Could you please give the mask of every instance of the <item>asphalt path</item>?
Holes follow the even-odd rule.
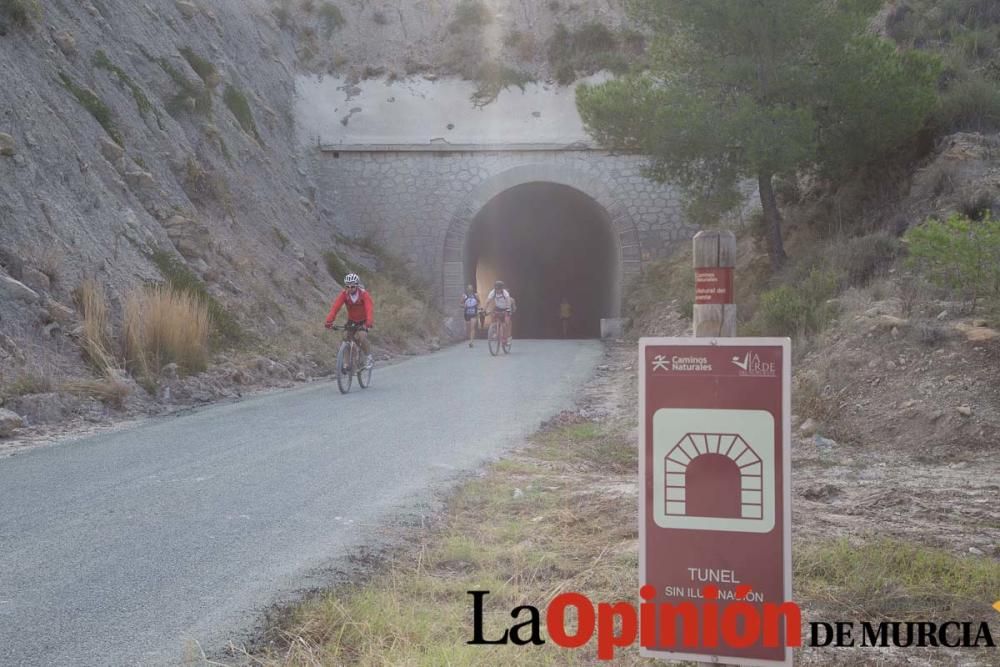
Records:
[[[491,358],[483,341],[375,370],[372,387],[342,395],[330,381],[260,396],[41,449],[0,460],[0,665],[34,666],[179,664],[185,646],[195,642],[210,652],[260,621],[262,610],[305,585],[369,539],[370,526],[389,526],[448,482],[520,441],[545,419],[572,404],[574,391],[590,374],[602,353],[595,341],[518,341],[511,356]]]

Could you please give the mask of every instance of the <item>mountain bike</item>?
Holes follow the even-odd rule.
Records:
[[[368,330],[363,326],[349,321],[345,326],[333,325],[332,330],[345,330],[345,338],[341,344],[337,354],[336,369],[338,387],[341,393],[345,394],[349,392],[355,374],[361,388],[367,388],[371,385],[372,368],[366,368],[365,363],[360,345],[356,342],[354,334],[359,330]]]
[[[502,348],[505,354],[509,354],[512,346],[512,341],[510,337],[505,331],[509,328],[511,311],[505,310],[504,315],[502,319],[508,324],[508,327],[499,327],[497,321],[491,322],[487,335],[489,350],[492,356],[497,356]],[[500,331],[504,332],[501,337]]]

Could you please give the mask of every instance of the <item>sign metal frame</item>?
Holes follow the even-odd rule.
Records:
[[[785,600],[774,601],[779,603],[792,600],[791,549],[791,346],[789,338],[762,337],[700,338],[690,337],[651,337],[639,339],[639,398],[638,402],[639,422],[639,586],[647,583],[647,520],[646,483],[650,463],[647,459],[647,378],[650,372],[646,365],[646,348],[660,346],[685,347],[754,347],[781,348],[781,425],[775,424],[775,429],[781,428],[782,530],[782,575]],[[720,646],[718,653],[699,653],[640,648],[640,656],[663,659],[695,661],[703,663],[741,665],[752,667],[783,667],[792,665],[792,647],[784,647],[784,660],[773,660],[747,657],[729,654],[734,650]]]

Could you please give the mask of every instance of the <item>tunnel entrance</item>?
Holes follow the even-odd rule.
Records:
[[[567,338],[587,338],[600,336],[600,319],[615,316],[615,298],[619,289],[618,245],[607,213],[601,205],[579,190],[562,184],[531,182],[512,187],[493,197],[475,216],[465,241],[464,284],[473,284],[484,302],[496,279],[502,279],[516,301],[517,309],[513,329],[514,336],[521,338],[559,338],[563,336],[559,305],[565,296],[571,308]]]

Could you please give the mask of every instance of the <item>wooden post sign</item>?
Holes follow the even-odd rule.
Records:
[[[693,327],[695,337],[727,337],[736,335],[736,307],[734,303],[734,291],[733,271],[736,255],[736,237],[731,231],[700,231],[693,238],[693,260],[695,275],[695,299],[693,311]]]

